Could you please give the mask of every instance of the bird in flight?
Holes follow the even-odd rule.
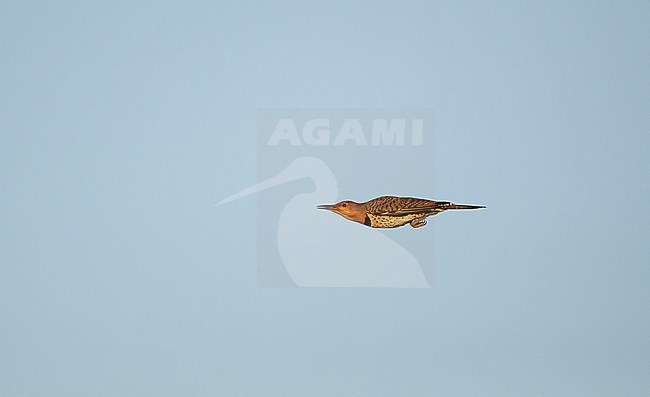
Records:
[[[349,220],[360,223],[373,228],[394,228],[402,226],[408,223],[414,228],[419,228],[426,225],[426,218],[448,210],[460,210],[485,208],[485,206],[475,205],[464,205],[418,198],[406,197],[383,196],[361,203],[350,201],[344,201],[331,205],[318,205],[317,209],[329,210]]]

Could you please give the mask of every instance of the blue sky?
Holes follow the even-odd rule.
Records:
[[[24,2],[0,4],[0,396],[134,395],[250,395],[641,396],[650,394],[650,318],[646,304],[650,301],[649,196],[650,62],[650,5],[642,1],[578,3],[519,2],[300,3],[130,2]],[[254,197],[217,209],[213,203],[256,182],[256,110],[268,108],[431,108],[435,113],[435,197],[487,204],[489,209],[467,216],[442,216],[435,220],[436,285],[430,290],[348,289],[261,289],[256,287],[256,203]]]

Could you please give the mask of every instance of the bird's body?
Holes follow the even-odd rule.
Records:
[[[363,203],[358,203],[351,201],[343,201],[333,205],[322,205],[317,208],[332,211],[350,220],[375,228],[393,228],[402,226],[408,223],[415,229],[426,225],[426,218],[447,210],[472,209],[485,208],[484,206],[468,205],[460,205],[449,202],[435,201],[424,199],[408,197],[382,196]]]

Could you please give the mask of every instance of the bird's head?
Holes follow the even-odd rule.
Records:
[[[331,211],[340,215],[347,219],[361,223],[364,223],[366,215],[365,207],[364,204],[360,204],[352,201],[342,201],[333,205],[321,205],[317,206],[317,209],[322,209]]]

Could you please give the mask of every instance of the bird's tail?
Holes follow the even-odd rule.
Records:
[[[467,205],[450,203],[444,207],[447,210],[460,210],[477,209],[486,208],[485,206],[479,205]]]

